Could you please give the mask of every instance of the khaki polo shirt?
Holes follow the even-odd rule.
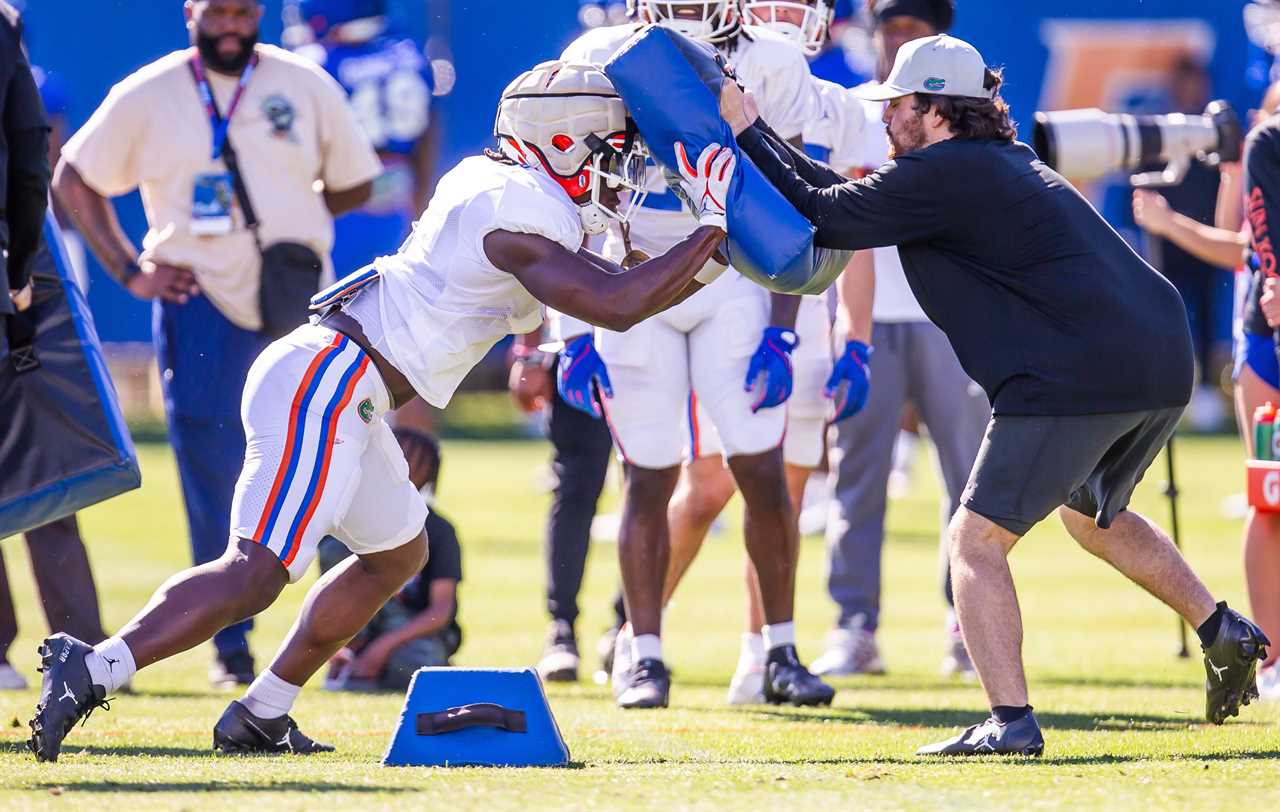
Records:
[[[233,231],[220,236],[197,236],[190,231],[194,181],[201,174],[227,172],[222,159],[212,160],[212,127],[189,68],[193,48],[170,54],[142,68],[114,86],[94,115],[63,147],[62,155],[94,190],[109,198],[140,189],[149,228],[143,243],[143,259],[192,268],[204,293],[233,323],[250,330],[261,328],[259,296],[260,258],[238,204],[233,206]],[[354,115],[340,86],[321,68],[278,47],[257,44],[259,62],[232,117],[229,131],[258,220],[263,246],[283,240],[307,244],[323,258],[328,276],[333,233],[332,218],[322,197],[323,188],[342,191],[370,181],[382,171],[380,161]],[[225,115],[238,79],[206,71],[220,111]]]

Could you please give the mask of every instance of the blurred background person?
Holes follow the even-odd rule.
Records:
[[[218,559],[228,545],[233,488],[246,452],[239,402],[249,366],[273,337],[264,332],[259,295],[264,260],[256,244],[302,246],[324,264],[332,239],[332,217],[366,202],[381,165],[336,83],[312,63],[273,46],[256,44],[263,8],[257,0],[187,0],[184,10],[192,48],[176,51],[144,67],[115,86],[93,116],[65,145],[55,176],[54,191],[104,269],[134,296],[153,302],[153,335],[171,441],[181,480],[195,564]],[[250,620],[218,632],[210,680],[216,686],[248,685],[255,675],[247,637]],[[141,189],[150,228],[141,254],[121,229],[110,198]],[[237,163],[262,227],[256,233],[247,228],[228,160]]]
[[[446,666],[461,645],[462,631],[458,621],[457,587],[462,579],[461,550],[454,525],[435,508],[442,459],[438,440],[428,434],[399,426],[393,431],[409,465],[409,477],[430,508],[424,527],[429,551],[426,564],[378,611],[368,625],[332,659],[325,687],[332,690],[372,690],[405,691],[418,668]],[[318,556],[322,574],[352,554],[337,538],[328,537],[321,541]]]
[[[981,443],[990,412],[986,397],[964,372],[945,335],[926,316],[909,288],[896,247],[857,252],[839,281],[838,335],[874,346],[869,361],[871,388],[863,411],[835,423],[830,454],[831,480],[834,496],[826,532],[829,560],[827,590],[838,607],[837,621],[822,655],[813,662],[816,674],[884,673],[885,669],[876,638],[880,615],[881,560],[884,541],[888,483],[906,403],[913,404],[933,443],[948,498],[941,505],[940,552],[944,598],[952,606],[945,527],[956,509]],[[877,0],[870,5],[879,82],[887,76],[900,47],[908,41],[949,31],[955,14],[953,0]],[[873,172],[890,157],[882,103],[867,102],[860,174]],[[946,674],[973,674],[953,610],[945,620],[948,637],[943,667]],[[855,302],[874,295],[872,324],[859,323]]]
[[[1220,165],[1220,181],[1213,227],[1174,210],[1159,191],[1135,189],[1133,200],[1133,219],[1148,235],[1175,246],[1210,266],[1204,273],[1213,274],[1215,268],[1236,269],[1239,281],[1233,323],[1234,342],[1233,384],[1237,423],[1248,459],[1256,456],[1252,426],[1254,411],[1267,402],[1280,403],[1280,363],[1277,359],[1275,331],[1261,305],[1267,279],[1256,254],[1250,252],[1250,225],[1246,217],[1243,167],[1233,162]],[[1245,517],[1243,550],[1245,574],[1252,612],[1266,634],[1280,634],[1280,514],[1259,511],[1250,507]],[[1276,666],[1279,651],[1270,650],[1259,671],[1259,693],[1263,699],[1280,700],[1280,670]],[[1280,84],[1272,84],[1251,120],[1255,129],[1272,118],[1280,104]],[[1255,171],[1255,188],[1265,188],[1273,180]],[[1265,152],[1251,154],[1259,166],[1266,161]],[[1280,183],[1271,195],[1280,197]]]
[[[333,264],[338,278],[355,271],[377,256],[393,253],[409,234],[413,222],[425,210],[435,184],[435,168],[442,128],[433,98],[447,95],[455,82],[451,63],[445,59],[429,59],[423,45],[389,27],[388,0],[290,0],[284,7],[284,40],[295,52],[321,65],[347,92],[354,113],[381,160],[383,171],[375,180],[369,201],[361,206],[334,219]],[[396,413],[395,423],[430,431],[435,420],[432,411],[419,397]]]

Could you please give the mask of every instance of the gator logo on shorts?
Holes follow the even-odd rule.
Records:
[[[930,91],[940,91],[944,89],[946,85],[946,81],[944,79],[936,77],[929,77],[923,83],[925,88]]]
[[[366,423],[370,423],[374,414],[374,406],[370,398],[366,398],[359,403],[357,407],[358,416]]]

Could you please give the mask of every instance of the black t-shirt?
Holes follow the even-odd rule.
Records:
[[[1265,278],[1278,274],[1275,238],[1270,231],[1271,225],[1280,224],[1280,115],[1274,115],[1250,132],[1246,140],[1244,155],[1244,187],[1246,215],[1250,228],[1253,253],[1249,265],[1254,268],[1251,287],[1243,315],[1245,330],[1258,335],[1271,336],[1273,332],[1266,322],[1258,302]]]
[[[997,415],[1068,415],[1123,412],[1186,406],[1194,372],[1186,310],[1174,286],[1142,260],[1067,181],[1040,161],[1031,148],[1020,142],[947,140],[897,158],[862,180],[851,181],[801,154],[759,123],[738,137],[739,144],[775,187],[816,226],[816,246],[848,250],[897,245],[910,287],[929,318],[946,333],[966,373],[984,388]]]
[[[399,598],[407,607],[420,612],[430,607],[430,584],[433,580],[445,578],[460,582],[462,578],[461,555],[460,545],[453,525],[433,509],[429,514],[424,526],[428,541],[428,559],[421,572],[417,575],[402,589]],[[455,631],[460,631],[457,622],[458,606],[456,598],[454,610],[448,626]]]
[[[8,3],[0,2],[0,248],[7,251],[7,260],[0,263],[5,266],[8,287],[16,289],[23,287],[29,279],[31,264],[39,249],[48,197],[50,174],[48,155],[49,124],[29,65],[21,44],[21,23],[16,10]],[[3,296],[0,314],[13,312],[8,297]]]

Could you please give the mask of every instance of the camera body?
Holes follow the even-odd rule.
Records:
[[[1169,114],[1165,115],[1111,114],[1095,108],[1049,112],[1037,111],[1034,116],[1033,147],[1044,162],[1065,176],[1079,180],[1093,180],[1115,171],[1134,171],[1141,167],[1164,163],[1165,169],[1131,175],[1130,181],[1136,187],[1153,187],[1175,185],[1183,179],[1193,158],[1214,165],[1221,161],[1236,161],[1240,159],[1243,132],[1237,115],[1227,101],[1215,100],[1208,105],[1202,115]]]

